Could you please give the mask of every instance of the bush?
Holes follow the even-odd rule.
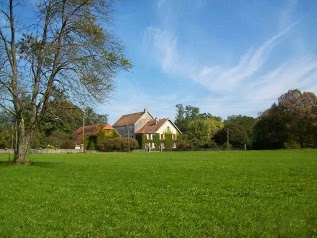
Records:
[[[108,139],[103,143],[98,144],[98,149],[101,151],[119,151],[128,150],[129,147],[131,151],[132,150],[137,149],[139,146],[138,141],[132,138],[130,138],[116,137],[118,138]]]
[[[105,143],[102,143],[98,144],[98,150],[101,151],[105,151],[106,150],[105,145]]]
[[[286,149],[300,149],[301,147],[302,146],[298,143],[293,141],[294,142],[288,142],[288,143],[286,142],[284,143],[283,148]]]
[[[220,147],[215,141],[211,141],[207,144],[208,148],[212,148],[217,149],[215,148],[220,148]]]
[[[233,145],[229,143],[229,147],[228,149],[228,144],[227,143],[223,143],[222,145],[222,149],[225,150],[229,149],[229,150],[233,149]]]
[[[191,149],[193,148],[192,143],[188,140],[183,140],[181,141],[177,144],[177,148],[180,149]]]
[[[96,138],[96,142],[98,146],[97,147],[98,150],[103,151],[107,150],[107,148],[106,144],[109,143],[111,144],[110,148],[111,146],[112,148],[112,142],[113,141],[109,142],[110,139],[114,139],[120,137],[120,134],[115,130],[106,131],[104,130],[100,130],[97,134]]]
[[[52,145],[48,144],[46,147],[46,149],[54,149],[56,148]]]
[[[88,142],[87,149],[90,150],[94,150],[96,149],[96,145],[97,141],[96,136],[91,136],[88,138]]]
[[[139,148],[139,145],[137,140],[133,138],[125,138],[127,139],[126,142],[126,143],[130,143],[128,145],[131,151],[132,150]]]
[[[68,139],[69,140],[65,140],[61,145],[60,148],[63,149],[74,149],[74,145],[72,141]]]

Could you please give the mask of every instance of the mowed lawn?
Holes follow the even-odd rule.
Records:
[[[82,154],[31,155],[32,166],[8,166],[4,163],[8,158],[8,154],[0,154],[0,237],[216,237],[317,237],[317,150],[297,151],[182,152]]]

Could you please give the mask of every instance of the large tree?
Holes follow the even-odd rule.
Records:
[[[257,120],[257,122],[254,127],[254,141],[253,145],[255,149],[279,149],[283,148],[285,142],[287,141],[289,128],[287,124],[290,119],[281,111],[277,104],[273,104],[270,109],[267,110],[262,113]]]
[[[175,123],[177,126],[182,132],[183,133],[187,134],[189,125],[190,122],[200,117],[199,110],[199,109],[200,108],[189,105],[186,105],[185,108],[182,104],[178,104],[176,105],[177,111],[175,121]]]
[[[100,0],[42,0],[36,1],[36,5],[29,6],[25,4],[34,4],[34,1],[9,0],[2,0],[0,14],[0,106],[11,113],[16,122],[17,140],[14,159],[14,163],[26,163],[31,139],[33,133],[46,114],[48,104],[54,99],[54,91],[58,90],[67,95],[75,102],[83,103],[91,100],[102,102],[113,87],[113,78],[118,69],[131,67],[130,63],[123,54],[121,45],[115,37],[107,30],[111,19],[112,1]],[[27,13],[28,9],[34,9],[33,13]],[[26,14],[29,22],[23,22]],[[33,15],[32,23],[29,17]]]
[[[290,90],[278,98],[278,103],[273,105],[260,116],[254,129],[256,143],[255,144],[257,148],[271,149],[272,148],[293,148],[316,147],[317,133],[317,98],[312,92],[302,92],[297,89],[293,90]]]
[[[301,148],[317,143],[316,142],[312,142],[314,132],[316,132],[317,114],[317,98],[314,93],[310,92],[302,92],[296,88],[295,90],[290,90],[286,93],[280,96],[278,100],[278,105],[281,111],[289,120],[286,122],[289,129],[289,137],[287,143],[293,142],[297,142]]]
[[[236,124],[240,126],[241,126],[242,130],[245,131],[245,132],[247,136],[246,144],[248,148],[252,148],[253,137],[253,129],[256,122],[256,119],[252,117],[248,116],[238,115],[231,115],[233,116],[228,116],[228,117],[224,122],[225,125],[232,124]]]
[[[195,149],[196,148],[197,148],[205,146],[211,141],[211,125],[208,121],[208,120],[200,118],[201,119],[196,119],[189,122],[188,129],[188,138],[191,142]]]
[[[225,123],[224,127],[215,134],[214,137],[215,142],[220,145],[224,145],[228,142],[234,147],[239,148],[243,148],[245,144],[246,145],[249,145],[250,143],[247,133],[244,127],[237,123]]]

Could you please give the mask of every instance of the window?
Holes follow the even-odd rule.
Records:
[[[163,140],[165,139],[165,135],[164,134],[160,134],[160,139]]]
[[[170,127],[168,125],[167,130],[168,131],[170,131]]]
[[[176,148],[176,143],[173,143],[173,148]]]
[[[172,139],[175,140],[176,140],[176,134],[172,134]]]

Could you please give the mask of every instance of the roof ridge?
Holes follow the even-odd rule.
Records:
[[[115,127],[119,127],[122,126],[129,125],[137,123],[142,116],[147,113],[150,113],[146,110],[143,111],[139,112],[137,112],[123,115],[111,126]]]

